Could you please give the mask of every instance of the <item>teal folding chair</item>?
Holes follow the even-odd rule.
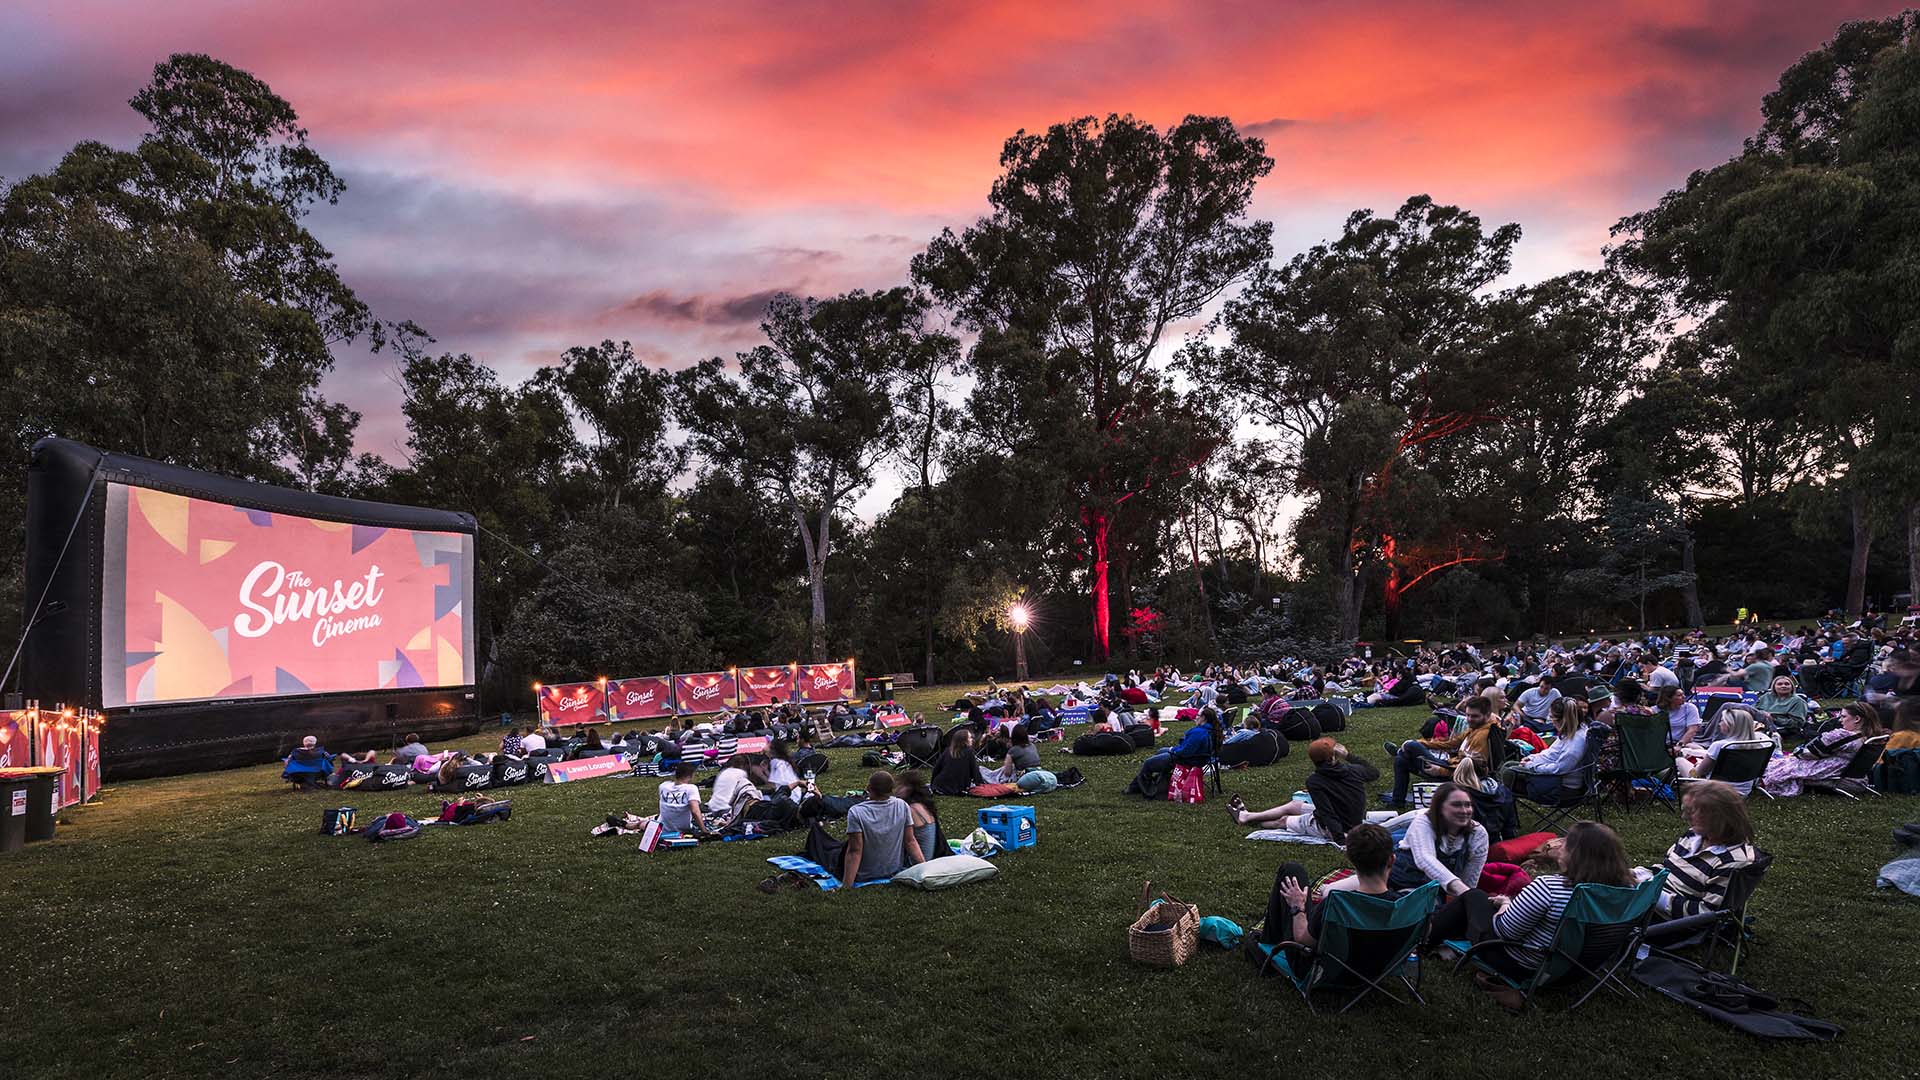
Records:
[[[1419,992],[1422,968],[1417,950],[1424,939],[1440,898],[1441,886],[1431,881],[1393,901],[1349,890],[1330,891],[1324,895],[1321,936],[1313,949],[1288,941],[1275,946],[1259,944],[1262,972],[1269,965],[1287,977],[1302,995],[1311,1011],[1317,1012],[1312,996],[1319,991],[1351,994],[1338,1011],[1343,1013],[1376,992],[1402,1004],[1408,1003],[1388,985],[1395,977],[1417,1003],[1426,1004]],[[1413,978],[1409,979],[1405,970],[1411,965]]]
[[[1632,962],[1644,937],[1668,873],[1663,869],[1636,888],[1590,884],[1577,885],[1554,930],[1551,949],[1546,961],[1525,980],[1516,980],[1499,971],[1486,960],[1488,950],[1507,947],[1508,942],[1492,939],[1472,945],[1451,941],[1446,944],[1462,954],[1455,966],[1456,972],[1469,963],[1521,991],[1525,1002],[1532,1003],[1540,990],[1562,986],[1575,987],[1588,978],[1593,982],[1568,1009],[1578,1008],[1603,986],[1636,1000],[1640,995],[1618,975],[1620,968]]]

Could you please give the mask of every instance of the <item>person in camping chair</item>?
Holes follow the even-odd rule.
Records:
[[[1491,732],[1492,703],[1482,695],[1467,699],[1463,709],[1467,722],[1465,727],[1443,739],[1408,740],[1400,744],[1384,743],[1387,752],[1393,756],[1395,777],[1393,792],[1379,796],[1381,801],[1402,808],[1407,805],[1410,786],[1414,775],[1439,779],[1450,777],[1460,758],[1471,755],[1482,772],[1488,771],[1488,739]]]
[[[309,735],[303,738],[301,745],[284,759],[283,778],[302,788],[324,787],[331,763],[331,755],[318,745],[317,737]]]
[[[1203,765],[1212,759],[1220,740],[1221,715],[1216,709],[1209,707],[1201,710],[1199,721],[1183,736],[1181,741],[1170,749],[1149,756],[1142,764],[1136,776],[1123,792],[1127,794],[1139,794],[1152,799],[1164,794],[1166,789],[1164,779],[1176,765]]]
[[[1324,895],[1316,899],[1310,895],[1306,870],[1300,862],[1286,862],[1278,868],[1261,931],[1261,943],[1274,946],[1289,941],[1312,948],[1323,929]],[[1405,892],[1391,887],[1388,881],[1396,856],[1392,835],[1380,825],[1361,824],[1348,831],[1345,850],[1355,874],[1328,885],[1325,892],[1349,890],[1390,900],[1398,900]]]

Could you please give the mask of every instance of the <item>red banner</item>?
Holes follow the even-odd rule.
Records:
[[[27,767],[32,764],[32,749],[26,724],[27,714],[24,710],[0,714],[0,768]]]
[[[83,775],[84,781],[84,793],[89,798],[96,796],[100,791],[102,783],[102,767],[100,751],[100,727],[96,724],[89,727],[85,734]]]
[[[796,668],[792,666],[745,667],[738,670],[738,705],[742,708],[765,707],[792,702]]]
[[[855,665],[850,661],[842,663],[800,665],[797,672],[797,700],[806,703],[820,703],[851,700],[855,697]]]
[[[596,682],[542,686],[538,692],[538,706],[542,722],[555,727],[598,722],[603,718],[605,701],[603,688]]]
[[[736,679],[732,672],[712,672],[673,676],[675,709],[681,715],[716,712],[733,706],[736,696]]]
[[[660,718],[672,715],[672,682],[669,676],[657,676],[623,679],[610,681],[606,689],[606,715],[608,720],[617,722]]]

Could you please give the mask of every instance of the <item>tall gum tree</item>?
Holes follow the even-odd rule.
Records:
[[[1189,319],[1271,257],[1271,224],[1246,217],[1254,186],[1274,167],[1261,139],[1241,135],[1226,118],[1190,116],[1164,133],[1130,116],[1111,115],[1056,124],[1043,133],[1017,132],[1004,146],[989,200],[992,212],[958,234],[945,229],[913,263],[914,278],[981,338],[969,361],[977,376],[975,416],[1024,408],[1030,423],[1045,416],[1052,429],[1028,428],[1031,450],[1058,455],[1072,472],[1089,559],[1093,642],[1101,660],[1111,653],[1110,574],[1128,529],[1140,529],[1141,495],[1193,469],[1213,444],[1154,447],[1156,408],[1173,403],[1155,355],[1173,326]],[[1046,395],[1046,404],[994,396],[1015,383]]]

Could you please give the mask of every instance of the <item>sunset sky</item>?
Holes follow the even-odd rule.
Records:
[[[257,74],[296,107],[316,146],[350,185],[340,204],[315,211],[310,225],[380,317],[418,320],[448,349],[475,353],[515,380],[570,345],[620,337],[672,367],[750,344],[765,297],[777,289],[817,294],[904,282],[910,256],[944,225],[963,226],[982,212],[1004,138],[1082,114],[1129,113],[1164,126],[1189,113],[1224,114],[1265,139],[1277,165],[1256,196],[1255,213],[1274,222],[1281,259],[1326,236],[1357,206],[1386,212],[1420,192],[1524,227],[1516,280],[1596,265],[1610,224],[1738,148],[1782,69],[1850,18],[1890,14],[1898,5],[1800,2],[1424,3],[666,3],[259,4],[202,0],[115,4],[73,1],[0,10],[0,177],[42,172],[84,137],[131,146],[143,122],[124,104],[169,52],[201,50]],[[327,391],[365,412],[360,447],[397,458],[403,437],[386,358],[344,353]]]

